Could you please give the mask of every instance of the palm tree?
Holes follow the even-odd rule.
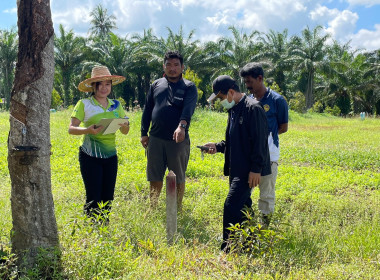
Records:
[[[169,27],[167,29],[169,33],[165,43],[166,47],[166,50],[176,50],[180,52],[184,59],[184,63],[186,67],[189,67],[194,70],[203,62],[199,59],[201,52],[199,48],[200,40],[193,40],[194,35],[196,30],[191,30],[187,36],[184,33],[182,25],[176,35]]]
[[[257,40],[259,35],[259,31],[254,31],[249,34],[244,33],[237,31],[239,30],[235,27],[232,26],[228,28],[232,31],[233,38],[220,38],[214,46],[216,46],[218,50],[218,54],[220,61],[220,63],[214,71],[214,76],[221,74],[227,74],[234,78],[238,82],[240,87],[244,89],[244,85],[241,80],[239,76],[240,70],[245,64],[256,59],[258,56],[260,48],[260,44]]]
[[[159,77],[163,74],[162,66],[164,54],[169,50],[176,50],[180,52],[184,59],[185,68],[190,68],[195,72],[199,71],[205,64],[204,55],[199,47],[199,40],[192,40],[195,32],[193,29],[187,36],[184,32],[182,26],[177,34],[167,27],[169,33],[167,39],[159,38],[153,35],[151,29],[144,31],[143,35],[137,35],[131,36],[135,46],[135,63],[134,72],[136,73],[138,92],[138,100],[140,104],[144,104],[145,100],[145,95],[148,90],[152,80]]]
[[[332,107],[336,104],[340,109],[342,114],[347,115],[352,110],[351,105],[354,98],[354,93],[360,84],[358,78],[363,75],[353,65],[355,57],[355,51],[352,52],[348,43],[342,45],[335,41],[332,45],[327,48],[327,59],[330,65],[328,72],[322,74],[323,76],[320,86],[316,87],[316,93],[320,92],[321,94],[320,98],[323,103]]]
[[[90,31],[92,37],[96,37],[105,38],[112,30],[117,28],[116,25],[116,17],[112,15],[110,17],[107,13],[107,9],[105,8],[100,4],[96,6],[96,7],[90,14],[91,20],[91,24],[92,26],[89,31]]]
[[[272,76],[274,80],[279,86],[281,90],[286,97],[287,88],[286,75],[285,76],[286,71],[290,70],[291,66],[288,61],[289,53],[289,46],[288,31],[286,28],[282,33],[271,30],[267,34],[263,33],[259,38],[263,45],[262,49],[258,57],[262,59],[268,60],[271,62],[271,66],[266,75],[268,77]]]
[[[134,59],[132,68],[135,75],[135,80],[137,95],[136,99],[141,107],[145,104],[145,98],[150,86],[151,82],[155,79],[162,76],[162,63],[163,57],[167,49],[167,47],[164,40],[155,36],[152,31],[152,29],[144,30],[143,35],[137,34],[132,35],[131,39],[133,46],[133,53]]]
[[[195,30],[193,30],[186,36],[184,35],[182,25],[178,33],[179,34],[174,34],[168,27],[169,35],[165,43],[167,49],[179,49],[184,58],[185,70],[188,73],[192,73],[189,77],[201,77],[201,79],[196,81],[199,93],[204,92],[211,92],[211,82],[212,78],[215,74],[214,73],[226,65],[220,58],[221,51],[220,49],[220,45],[214,42],[207,42],[202,44],[199,40],[193,40]],[[199,94],[200,99],[199,101],[203,104],[208,104],[206,100],[207,96],[203,94]]]
[[[10,102],[10,94],[14,78],[14,73],[16,64],[18,49],[17,44],[18,46],[17,33],[15,30],[11,29],[10,31],[4,30],[0,30],[0,72],[3,78],[1,87],[5,98],[5,106],[8,111]]]
[[[349,93],[350,93],[352,106],[353,111],[357,113],[364,111],[370,113],[374,111],[374,107],[375,103],[379,100],[379,96],[377,91],[377,96],[372,95],[375,93],[376,95],[376,89],[370,75],[368,75],[369,67],[368,61],[364,54],[357,54],[348,65],[347,69],[344,74],[349,78],[348,82],[346,86]],[[376,80],[374,84],[379,83]]]
[[[346,115],[352,112],[357,113],[363,111],[373,113],[376,109],[376,104],[380,99],[379,84],[378,80],[379,66],[376,62],[376,53],[361,53],[357,54],[358,50],[351,51],[348,43],[343,45],[335,42],[328,49],[328,60],[330,64],[329,71],[325,73],[323,80],[324,81],[323,90],[324,96],[322,100],[332,107],[336,104],[340,109],[342,114]]]
[[[320,35],[323,26],[317,26],[312,30],[308,27],[302,31],[302,37],[294,36],[291,41],[290,52],[290,58],[288,62],[291,62],[298,71],[302,74],[306,84],[305,96],[307,109],[311,108],[314,103],[315,77],[317,70],[328,68],[328,63],[325,58],[326,50],[326,42],[330,35]]]
[[[56,84],[54,86],[57,91],[63,96],[64,106],[67,107],[71,103],[70,93],[75,90],[76,86],[72,82],[75,73],[80,71],[81,64],[85,58],[85,54],[84,50],[85,46],[85,40],[81,37],[75,37],[73,31],[66,32],[60,23],[59,28],[60,37],[55,36],[55,54],[56,74],[61,76],[62,85]]]
[[[364,78],[368,78],[369,87],[368,98],[369,99],[367,103],[370,104],[373,109],[372,112],[375,110],[378,116],[380,113],[380,57],[380,49],[371,52],[364,53],[368,67],[364,74]]]
[[[99,63],[108,67],[111,73],[113,74],[125,76],[127,78],[126,82],[119,86],[114,88],[112,91],[115,99],[121,97],[125,100],[127,104],[134,98],[134,87],[133,83],[134,79],[134,47],[131,41],[126,38],[123,39],[110,32],[108,38],[103,40],[103,42],[99,42],[92,47],[92,51],[98,58],[96,62],[87,63],[87,66],[92,66]]]

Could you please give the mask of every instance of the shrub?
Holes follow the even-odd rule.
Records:
[[[119,101],[121,106],[123,107],[121,108],[126,108],[126,104],[125,100],[121,97],[120,96],[117,100]]]
[[[301,92],[297,92],[291,100],[290,99],[289,105],[290,109],[300,113],[304,113],[306,108],[306,102],[304,94]]]
[[[335,104],[333,108],[332,108],[328,106],[328,108],[327,106],[324,112],[328,114],[330,114],[334,116],[338,116],[342,113],[341,112],[340,108],[336,105]]]
[[[57,108],[63,104],[63,99],[62,101],[61,97],[58,92],[54,89],[53,89],[52,93],[51,104],[51,108],[57,109]]]
[[[196,86],[198,91],[198,101],[202,98],[203,94],[203,92],[200,88],[199,86],[202,81],[199,77],[194,71],[189,68],[185,71],[185,72],[183,76],[186,79],[193,82]]]
[[[311,111],[317,113],[323,113],[324,108],[323,104],[319,101],[318,101],[316,102],[315,102],[313,106]]]
[[[17,279],[18,275],[16,262],[17,258],[16,258],[15,254],[11,253],[11,249],[9,248],[3,248],[2,244],[0,242],[0,279]]]
[[[288,102],[287,98],[286,97],[283,93],[279,85],[274,81],[272,81],[266,80],[265,85],[270,87],[270,88],[278,93],[284,97],[287,102]]]
[[[244,253],[248,255],[248,257],[253,258],[261,256],[267,256],[273,254],[273,250],[278,242],[283,239],[280,233],[270,229],[267,229],[258,222],[259,217],[255,215],[252,209],[245,208],[243,212],[246,218],[241,225],[239,224],[234,225],[229,228],[231,232],[228,246],[231,252],[240,253]]]

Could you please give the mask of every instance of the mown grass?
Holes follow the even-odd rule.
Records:
[[[284,238],[275,249],[273,253],[252,259],[244,255],[224,254],[219,251],[221,232],[223,203],[228,191],[228,180],[222,176],[223,155],[206,155],[203,162],[196,145],[223,139],[227,115],[203,110],[197,110],[191,126],[191,155],[187,175],[187,186],[182,213],[178,216],[178,233],[174,246],[166,244],[164,191],[157,210],[149,210],[148,187],[145,175],[145,154],[139,142],[141,112],[128,113],[131,123],[131,130],[129,136],[117,135],[119,158],[119,172],[111,219],[108,226],[91,226],[82,215],[84,190],[78,166],[77,155],[80,137],[68,135],[67,130],[71,111],[58,112],[51,115],[52,169],[52,186],[61,247],[63,272],[58,273],[55,278],[84,279],[380,279],[380,119],[346,119],[314,114],[301,115],[291,112],[288,132],[281,136],[282,157],[278,175],[276,212],[274,220],[275,228]],[[11,226],[10,195],[10,184],[7,166],[7,138],[9,127],[7,113],[0,113],[0,176],[1,180],[0,205],[0,245],[3,252],[8,252]],[[31,273],[29,279],[38,279],[37,272]],[[259,190],[254,190],[253,197],[257,200]]]

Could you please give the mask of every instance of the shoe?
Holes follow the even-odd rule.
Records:
[[[263,229],[268,229],[270,224],[271,218],[272,215],[270,214],[261,214],[260,217],[260,223]]]

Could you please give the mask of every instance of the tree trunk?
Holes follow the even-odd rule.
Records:
[[[65,69],[65,70],[62,71],[62,80],[64,96],[64,107],[67,108],[70,104],[70,70]]]
[[[8,73],[8,69],[9,68],[5,67],[4,84],[5,102],[5,106],[6,110],[8,110],[10,105],[10,96],[11,84],[10,79]]]
[[[145,104],[146,95],[144,89],[144,80],[141,74],[137,74],[137,92],[138,94],[137,99],[141,108],[143,108]]]
[[[305,100],[306,98],[306,109],[310,109],[314,104],[314,71],[312,70],[310,70],[309,74],[308,72],[308,77],[306,93]]]
[[[54,205],[51,190],[50,150],[50,110],[51,98],[54,76],[54,50],[53,31],[49,0],[19,0],[18,5],[18,22],[19,46],[14,85],[11,95],[10,120],[10,131],[8,141],[8,165],[12,188],[11,193],[11,203],[13,227],[11,240],[13,252],[17,254],[20,265],[29,268],[37,262],[37,254],[40,248],[56,248],[59,244],[57,226],[54,213]]]

